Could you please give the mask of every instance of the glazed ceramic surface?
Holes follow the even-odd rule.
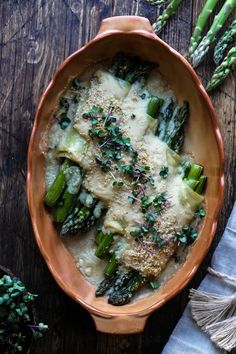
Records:
[[[157,309],[181,290],[193,276],[210,246],[217,226],[217,220],[223,197],[224,182],[223,169],[223,145],[215,114],[210,100],[196,74],[188,62],[178,53],[155,35],[148,20],[144,18],[132,16],[108,18],[102,22],[98,35],[85,46],[66,59],[57,72],[41,98],[37,111],[29,147],[28,158],[27,193],[29,207],[36,240],[43,256],[56,281],[65,292],[88,310],[94,319],[98,330],[109,333],[133,333],[142,331],[150,313]],[[205,195],[207,215],[201,227],[198,238],[191,249],[185,262],[181,267],[160,289],[149,296],[121,307],[115,307],[107,303],[105,298],[95,298],[95,289],[83,276],[77,268],[71,255],[64,245],[55,227],[49,214],[44,207],[43,200],[45,191],[44,176],[44,169],[45,159],[40,150],[40,141],[50,119],[59,96],[73,78],[83,72],[86,68],[94,63],[114,56],[119,51],[125,51],[139,56],[143,59],[158,63],[160,71],[174,91],[177,98],[187,100],[190,104],[190,119],[186,127],[186,135],[184,151],[193,153],[196,161],[204,166],[208,181]]]

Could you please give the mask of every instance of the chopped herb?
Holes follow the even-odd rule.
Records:
[[[128,201],[132,203],[132,205],[135,201],[135,198],[131,196],[128,196]]]
[[[140,97],[143,101],[146,97],[146,94],[144,93],[140,95]]]
[[[169,170],[167,166],[163,166],[160,171],[159,174],[163,179],[166,179],[168,176]]]
[[[141,199],[141,208],[145,211],[152,205],[152,201],[150,201],[149,196],[142,196]]]
[[[146,217],[147,222],[152,225],[154,224],[156,219],[154,215],[152,214],[147,214]]]
[[[154,198],[153,203],[154,208],[155,206],[155,210],[158,216],[159,215],[160,215],[164,208],[165,208],[167,200],[166,197],[166,193],[164,192]]]
[[[130,232],[130,235],[134,237],[136,237],[140,235],[141,235],[142,232],[140,228],[136,228],[136,229]]]
[[[197,210],[195,214],[196,218],[202,218],[206,216],[206,212],[205,209],[201,208]]]
[[[198,235],[196,230],[192,228],[188,225],[184,225],[181,232],[176,232],[175,236],[177,240],[180,244],[191,244],[196,240],[197,236]]]
[[[69,104],[67,98],[63,97],[61,97],[59,101],[59,103],[60,107],[65,109],[67,111],[69,107]]]
[[[176,254],[173,255],[175,263],[179,263],[180,261],[180,256],[179,256]]]
[[[82,114],[82,118],[88,119],[86,118],[91,118],[91,116],[89,112],[86,112]]]
[[[158,287],[160,286],[159,282],[155,281],[151,281],[153,282],[150,282],[151,287],[154,289],[160,288]]]
[[[124,184],[124,182],[122,181],[114,181],[113,184],[114,187],[122,187]]]
[[[103,113],[103,109],[100,107],[94,105],[92,108],[91,113],[94,114],[99,114]]]
[[[141,228],[141,232],[145,234],[149,233],[148,232],[148,228],[146,226],[142,226]]]
[[[155,184],[155,180],[152,176],[150,179],[150,183],[153,187]]]
[[[100,156],[96,156],[95,159],[97,163],[101,168],[104,172],[106,172],[110,170],[111,162],[111,161],[104,159],[103,160]]]
[[[79,80],[81,79],[75,78],[72,82],[72,86],[77,89],[80,88],[81,81]]]
[[[59,124],[61,129],[64,130],[66,129],[71,122],[71,120],[67,117],[66,113],[62,113],[60,116],[60,119],[58,123]]]
[[[77,104],[78,102],[79,104],[79,99],[77,95],[74,95],[72,99],[73,103]]]

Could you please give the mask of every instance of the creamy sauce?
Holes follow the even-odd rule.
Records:
[[[194,200],[191,204],[191,192],[183,181],[178,169],[178,162],[179,156],[172,152],[168,146],[154,135],[157,121],[146,113],[148,101],[150,94],[159,96],[164,99],[171,98],[175,101],[174,95],[158,71],[153,69],[144,87],[143,83],[128,84],[116,78],[100,67],[98,71],[94,69],[81,78],[81,86],[83,87],[78,104],[71,109],[71,124],[63,131],[56,122],[50,127],[45,138],[47,141],[45,181],[48,188],[56,176],[59,166],[58,157],[67,157],[78,163],[86,173],[82,185],[104,203],[107,209],[103,226],[119,235],[113,246],[118,260],[126,267],[136,269],[144,276],[152,275],[158,277],[162,283],[175,272],[179,265],[174,262],[172,257],[176,251],[177,246],[172,240],[174,233],[190,222],[194,214]],[[94,157],[98,152],[98,148],[88,133],[92,122],[83,118],[83,113],[88,112],[95,105],[101,107],[106,111],[113,105],[112,114],[117,117],[122,133],[131,139],[131,144],[138,153],[140,163],[150,166],[153,179],[153,186],[148,186],[146,190],[155,195],[166,192],[168,197],[168,206],[158,219],[157,225],[162,234],[163,240],[167,241],[167,246],[154,251],[153,245],[139,243],[130,235],[131,231],[142,224],[145,220],[138,201],[132,204],[128,198],[131,192],[131,184],[127,179],[123,186],[117,190],[113,185],[114,179],[120,179],[119,173],[115,169],[108,173],[103,172],[95,162]],[[96,245],[94,239],[95,231],[94,229],[88,233],[77,236],[64,238],[64,242],[73,256],[78,267],[87,279],[97,286],[104,277],[103,272],[106,262],[95,256]],[[158,174],[163,166],[167,166],[169,171],[167,178],[163,178]],[[149,294],[149,290],[145,289],[138,296],[145,296]]]

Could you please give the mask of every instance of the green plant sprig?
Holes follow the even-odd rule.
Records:
[[[42,323],[36,324],[32,324],[33,320],[33,314],[32,316],[31,306],[37,295],[31,293],[27,291],[24,284],[18,279],[14,277],[13,278],[8,275],[4,275],[0,280],[0,345],[3,353],[14,354],[12,353],[22,352],[25,348],[26,343],[30,338],[30,330],[32,331],[35,338],[39,338],[48,328],[48,326]]]

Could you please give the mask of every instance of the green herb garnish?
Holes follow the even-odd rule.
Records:
[[[159,282],[155,281],[151,281],[153,282],[150,282],[151,287],[154,289],[160,288],[158,287],[160,286]]]
[[[167,166],[163,166],[160,171],[159,174],[163,179],[166,179],[168,176],[169,170]]]

